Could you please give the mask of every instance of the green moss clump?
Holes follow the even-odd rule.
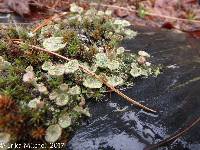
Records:
[[[18,39],[19,37],[17,30],[13,27],[10,27],[7,32],[7,35],[12,39]]]
[[[7,49],[6,43],[5,42],[0,40],[0,51],[3,51]]]
[[[29,49],[29,45],[26,43],[22,43],[24,44],[20,44],[20,50],[24,51],[28,51]]]
[[[80,42],[78,38],[75,38],[71,40],[68,46],[67,51],[68,55],[72,57],[76,56],[80,50]]]

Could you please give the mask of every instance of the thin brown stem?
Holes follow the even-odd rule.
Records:
[[[84,72],[89,75],[94,77],[98,80],[104,84],[119,95],[125,99],[130,103],[134,104],[134,105],[139,107],[140,108],[150,112],[156,113],[156,111],[145,106],[134,100],[127,96],[123,93],[115,88],[111,85],[109,84],[99,76],[84,66],[83,65],[79,65],[79,68]],[[48,50],[37,46],[32,45],[28,45],[32,48],[36,50],[42,51],[47,53],[58,57],[63,59],[67,61],[68,61],[72,60],[59,54]],[[19,41],[14,41],[14,43],[19,44],[23,44],[23,42]]]
[[[37,25],[32,31],[32,33],[34,33],[41,29],[43,27],[49,24],[50,24],[50,22],[57,18],[61,17],[67,14],[67,12],[62,12],[64,13],[56,14],[54,15],[49,18],[44,20],[41,24]]]
[[[56,0],[52,7],[53,9],[56,8],[60,1],[61,0]]]
[[[144,149],[145,150],[154,150],[171,142],[172,142],[178,138],[182,136],[187,132],[193,127],[200,122],[200,117],[199,117],[194,121],[189,125],[189,126],[185,128],[181,131],[177,133],[173,134],[169,137],[162,141],[156,144],[152,145],[151,146]]]

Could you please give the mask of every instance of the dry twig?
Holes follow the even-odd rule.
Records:
[[[180,137],[188,131],[194,126],[200,122],[200,117],[199,117],[194,121],[187,127],[181,131],[172,135],[164,140],[158,143],[144,149],[145,150],[154,150],[169,143],[174,141],[175,140]]]
[[[43,27],[49,24],[50,24],[50,22],[57,18],[61,17],[67,14],[67,12],[62,12],[64,13],[56,14],[54,15],[49,18],[44,20],[43,23],[40,24],[35,27],[32,31],[32,33],[34,33],[41,29]]]
[[[109,84],[99,76],[84,66],[83,65],[79,65],[79,68],[83,71],[89,75],[94,77],[98,80],[104,84],[119,95],[125,99],[129,102],[140,108],[150,112],[156,113],[156,111],[145,106],[134,100],[127,96],[123,93],[118,90],[111,85]],[[67,61],[68,61],[72,60],[59,54],[40,47],[32,45],[28,45],[32,48],[37,50],[42,51],[47,53],[58,57],[63,59]],[[19,41],[14,41],[14,43],[19,44],[24,44],[23,42]]]

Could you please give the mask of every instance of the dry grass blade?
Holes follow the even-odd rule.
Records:
[[[89,75],[94,77],[101,82],[111,89],[111,90],[115,92],[119,95],[125,99],[129,102],[140,108],[150,112],[156,113],[156,111],[147,107],[132,99],[121,92],[115,88],[111,85],[109,84],[99,76],[84,66],[83,65],[79,65],[79,68],[83,71]],[[63,59],[67,61],[68,61],[72,60],[68,58],[61,55],[57,53],[52,52],[48,50],[37,46],[32,45],[28,45],[32,48],[37,50],[42,51],[47,53],[58,57]],[[22,42],[18,41],[14,41],[14,43],[19,44],[25,44]]]

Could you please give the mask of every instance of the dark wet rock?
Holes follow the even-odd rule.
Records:
[[[3,24],[14,22],[12,21],[24,23],[26,20],[23,18],[19,16],[11,14],[6,14],[0,13],[0,23],[4,23]]]
[[[134,97],[142,103],[152,108],[156,109],[160,113],[156,114],[148,113],[137,109],[129,104],[120,97],[114,94],[107,96],[103,102],[90,104],[90,108],[92,115],[86,122],[82,124],[68,144],[67,149],[74,150],[95,150],[99,149],[108,150],[141,150],[151,144],[159,142],[180,129],[188,125],[200,115],[200,43],[194,39],[189,38],[186,34],[174,31],[164,30],[142,29],[138,29],[139,34],[136,39],[124,42],[125,47],[134,51],[144,50],[152,55],[152,63],[157,64],[161,64],[164,66],[163,73],[156,78],[151,77],[147,79],[143,79],[136,81],[134,86],[125,92],[129,97]],[[185,135],[177,140],[172,144],[165,147],[166,149],[183,150],[200,150],[200,135],[199,124],[194,127]]]
[[[186,34],[170,30],[163,30],[145,29],[137,28],[139,34],[136,39],[124,42],[125,47],[134,51],[144,50],[152,55],[152,63],[157,64],[162,64],[164,67],[163,73],[156,78],[143,79],[136,81],[133,87],[126,90],[125,92],[129,97],[134,97],[142,103],[152,108],[156,109],[160,113],[156,114],[148,113],[137,109],[129,104],[120,97],[115,94],[109,95],[101,102],[97,103],[91,103],[89,107],[92,114],[92,117],[85,121],[75,133],[67,146],[67,149],[72,150],[141,150],[151,144],[159,142],[180,129],[183,128],[189,124],[200,115],[200,42],[187,36]],[[166,146],[163,150],[200,150],[200,126],[199,124],[194,127],[182,137],[177,140],[171,145]],[[8,15],[0,15],[0,22],[8,23]],[[14,18],[19,22],[25,22],[20,18]]]

